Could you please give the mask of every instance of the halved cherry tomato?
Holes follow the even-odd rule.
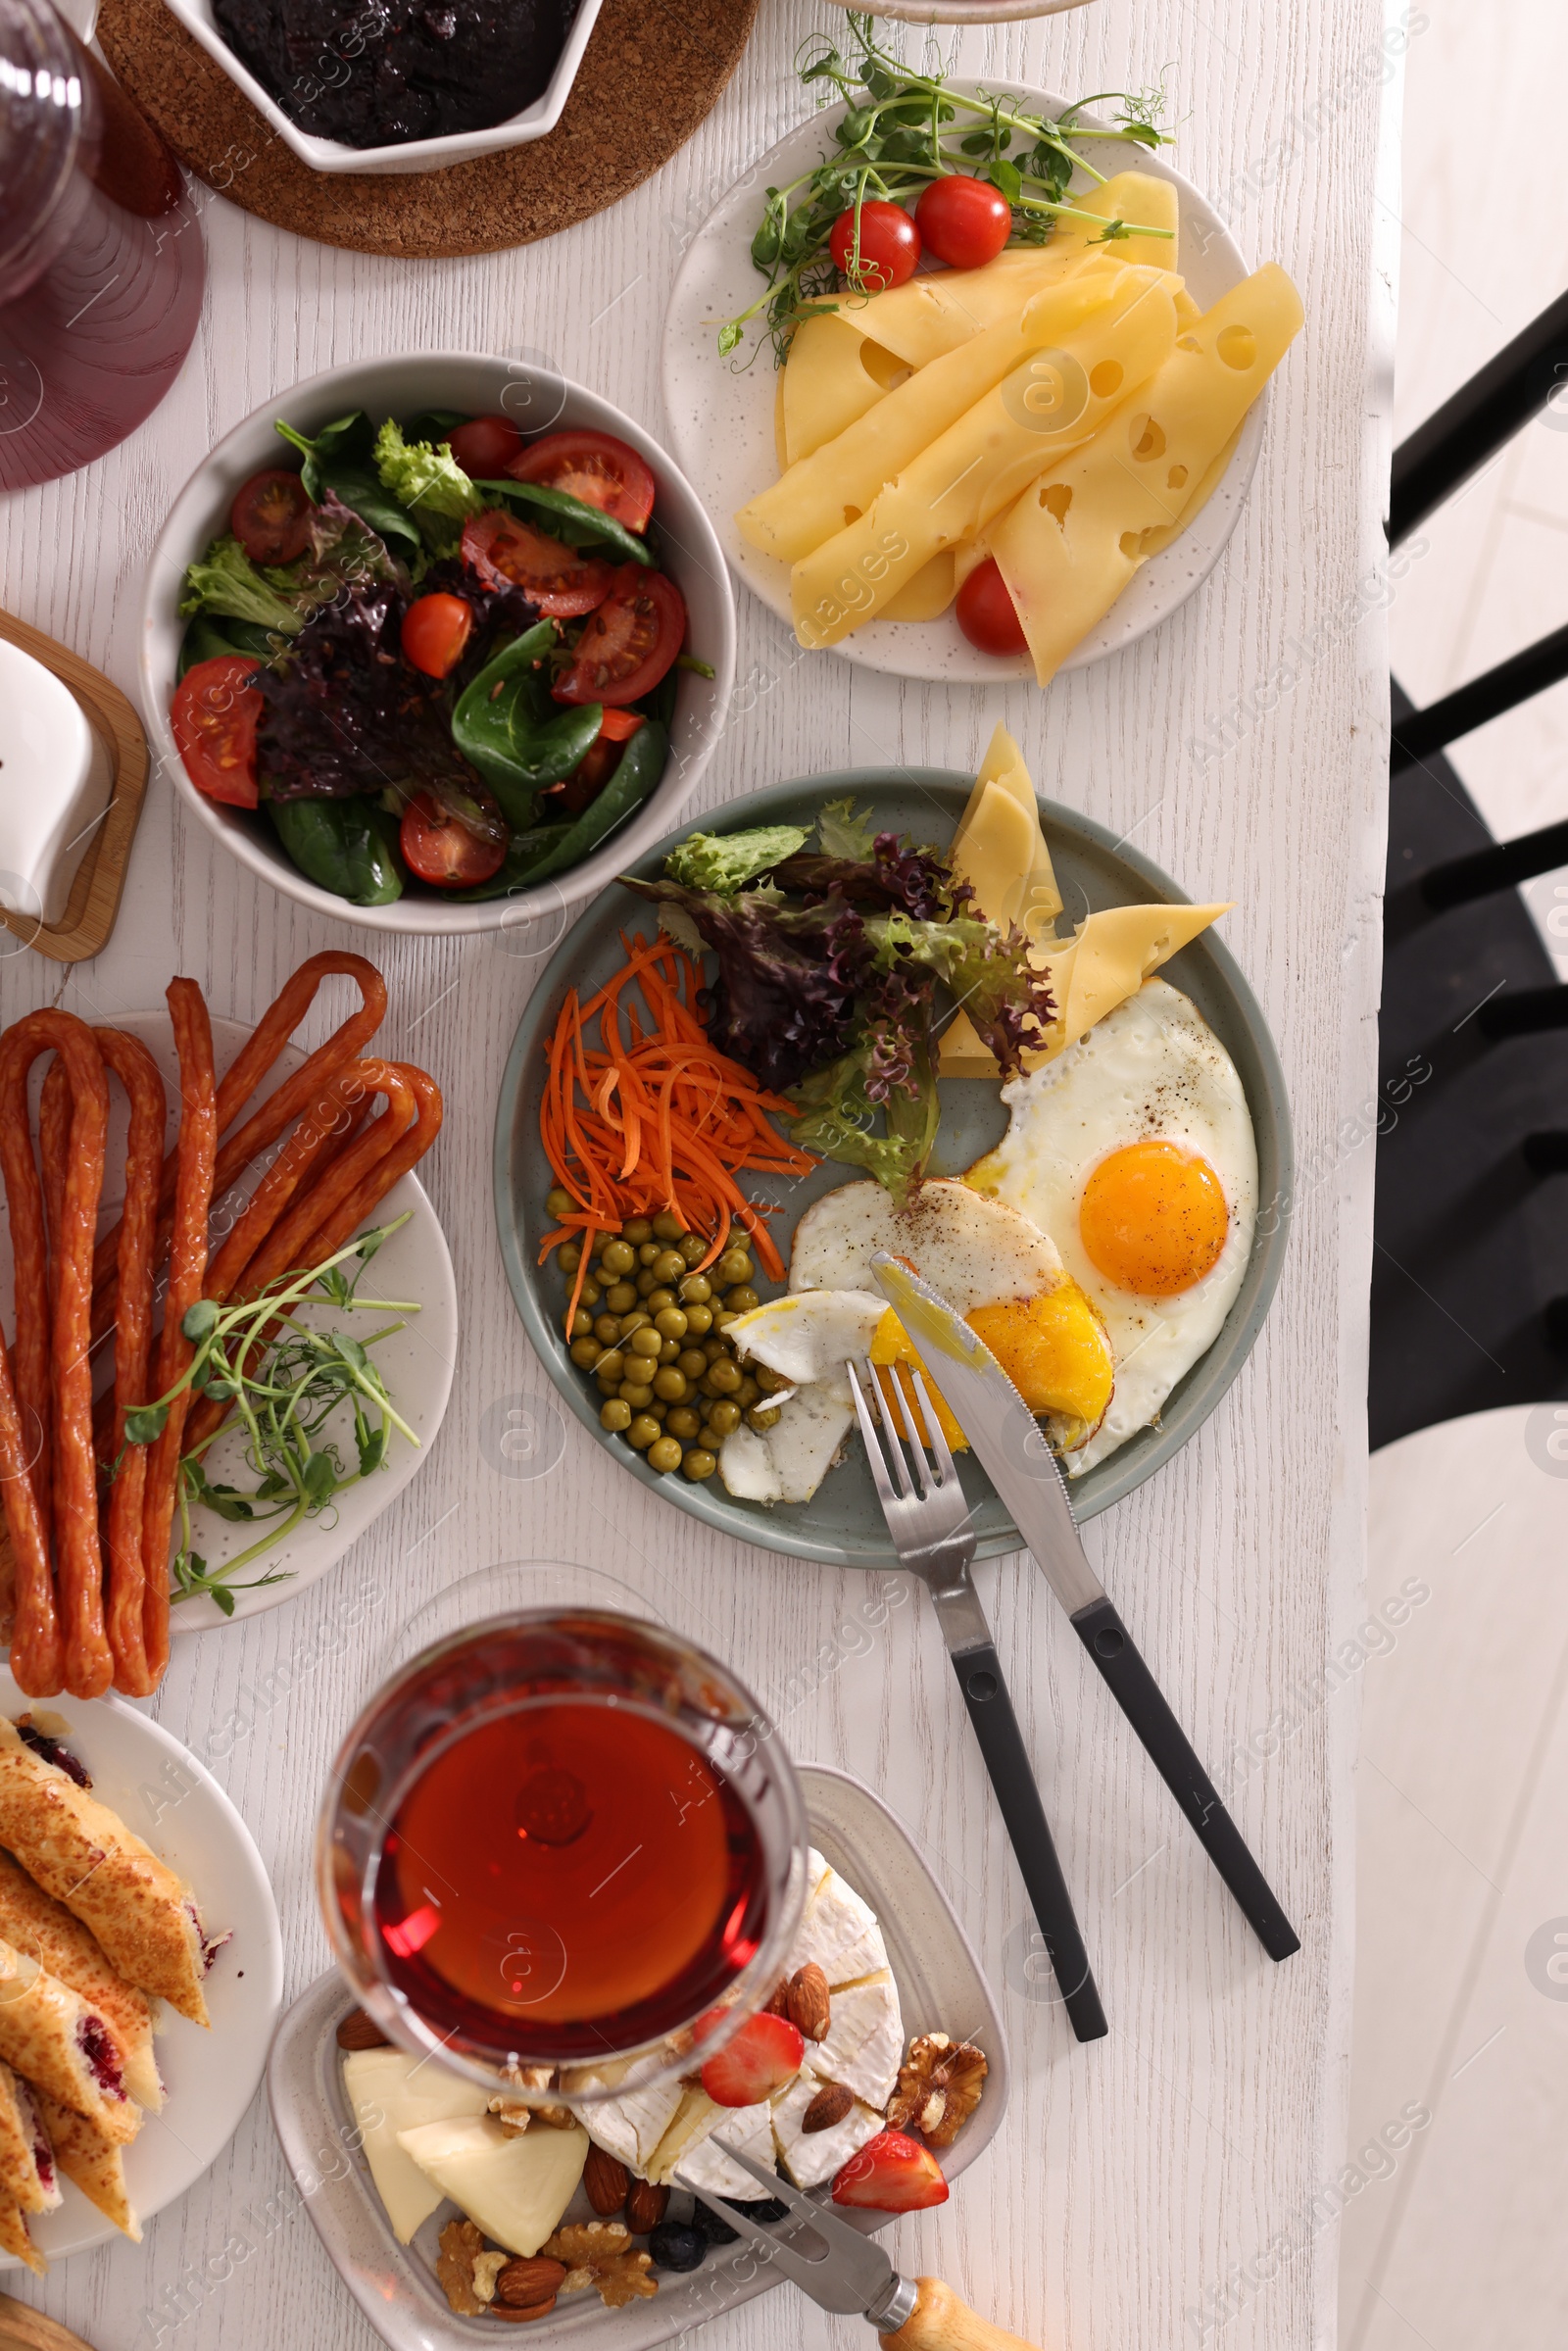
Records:
[[[429,792],[418,793],[408,805],[401,822],[399,844],[405,862],[419,879],[439,887],[470,887],[488,880],[499,868],[506,856],[505,836],[492,841],[475,833]]]
[[[904,284],[914,272],[922,253],[921,235],[909,214],[893,202],[873,199],[862,203],[858,216],[858,263],[856,267],[857,214],[853,206],[839,216],[828,240],[833,260],[840,270],[863,291],[882,290]]]
[[[1011,597],[995,559],[989,559],[970,572],[956,598],[956,614],[962,633],[979,651],[1001,658],[1020,655],[1028,650],[1027,640]]]
[[[562,491],[600,510],[632,531],[643,532],[652,514],[656,491],[654,475],[639,454],[619,438],[591,429],[550,433],[523,449],[505,468],[512,478]]]
[[[521,435],[509,418],[500,415],[484,415],[467,421],[442,436],[461,468],[473,480],[497,479],[522,450]]]
[[[611,707],[623,707],[644,698],[662,679],[680,653],[687,627],[686,608],[679,589],[665,575],[629,562],[615,569],[609,595],[583,627],[572,665],[559,678],[553,690],[556,700],[576,705],[598,702]]]
[[[599,796],[618,765],[625,743],[646,723],[641,713],[607,707],[599,733],[571,775],[538,795],[542,813],[578,815]]]
[[[916,203],[915,218],[926,251],[951,268],[968,269],[984,267],[1004,249],[1012,230],[1011,208],[998,188],[964,173],[951,173],[930,182]]]
[[[288,563],[303,554],[309,543],[312,507],[299,473],[280,468],[261,471],[243,485],[232,503],[229,525],[253,563],[274,565]]]
[[[543,614],[568,618],[593,612],[610,593],[616,574],[608,562],[585,556],[530,524],[494,509],[465,522],[461,555],[490,585],[509,583],[521,587]],[[580,700],[598,699],[584,694]]]
[[[255,659],[236,655],[216,657],[194,664],[177,687],[170,713],[175,742],[192,784],[208,798],[226,805],[254,808],[259,803],[256,752],[257,729],[263,710],[263,697],[252,682],[258,669]]]
[[[447,676],[461,658],[472,630],[473,614],[470,605],[462,598],[448,593],[433,593],[415,600],[404,616],[401,631],[402,651],[411,663],[424,674],[439,679]]]

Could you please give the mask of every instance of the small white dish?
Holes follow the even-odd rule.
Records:
[[[0,1711],[12,1717],[29,1709],[65,1726],[56,1733],[89,1771],[97,1794],[193,1888],[208,1931],[229,1930],[231,1938],[218,1953],[204,1987],[212,2022],[208,2031],[165,2007],[155,2052],[169,2096],[162,2116],[150,2114],[123,2158],[127,2194],[143,2225],[186,2192],[212,2166],[236,2130],[260,2084],[282,2001],[282,1956],[277,1911],[264,1865],[242,1818],[203,1764],[156,1721],[113,1695],[87,1702],[62,1697],[40,1703],[25,1697],[0,1667]],[[67,2180],[60,2208],[29,2223],[34,2241],[51,2262],[120,2238],[122,2232]],[[0,2269],[21,2269],[16,2257],[0,2256]]]
[[[210,0],[166,0],[166,4],[289,148],[307,167],[321,173],[405,174],[433,171],[540,138],[555,128],[562,115],[603,0],[581,0],[551,80],[540,97],[522,112],[487,128],[364,149],[311,134],[293,121],[241,62],[217,27]],[[325,54],[328,61],[353,67],[355,61]]]
[[[748,546],[734,523],[735,513],[778,476],[774,435],[775,370],[765,331],[751,327],[740,366],[718,356],[717,326],[755,302],[764,283],[749,254],[764,188],[790,184],[827,155],[842,107],[814,115],[760,160],[726,195],[694,239],[678,272],[666,318],[662,356],[663,394],[673,448],[694,482],[733,571],[793,633],[788,565]],[[1209,575],[1236,526],[1257,463],[1268,398],[1266,390],[1250,413],[1223,481],[1173,546],[1144,565],[1110,611],[1061,666],[1072,671],[1129,645],[1166,618]],[[873,620],[830,649],[857,666],[932,683],[992,686],[1035,675],[1030,660],[990,657],[967,643],[951,612],[931,623]],[[1214,208],[1159,154],[1110,141],[1085,144],[1090,161],[1106,175],[1131,169],[1172,181],[1180,191],[1179,265],[1194,298],[1205,309],[1249,273],[1249,267]],[[1015,83],[987,80],[987,92],[1012,94],[1054,115],[1067,102]],[[956,77],[953,88],[973,94],[981,84]],[[1033,13],[986,6],[977,16]]]
[[[564,934],[567,909],[594,897],[674,823],[719,744],[733,688],[736,652],[734,601],[720,545],[697,493],[665,449],[632,417],[603,398],[530,360],[447,352],[392,357],[335,368],[276,392],[211,449],[177,498],[147,561],[141,630],[141,697],[149,736],[188,811],[250,871],[316,912],[368,929],[416,935],[509,934],[522,955],[542,925],[541,953]],[[235,492],[257,471],[287,462],[289,452],[273,428],[280,416],[306,434],[361,408],[375,417],[412,417],[431,409],[506,414],[525,436],[584,426],[615,435],[635,448],[654,471],[657,489],[654,524],[662,536],[663,564],[687,603],[690,649],[712,667],[712,678],[681,672],[665,774],[644,805],[588,858],[536,888],[483,903],[461,904],[410,894],[388,906],[361,906],[309,881],[285,855],[265,815],[219,805],[195,790],[176,749],[169,717],[184,627],[178,610],[186,568],[225,530]]]
[[[0,907],[50,926],[61,921],[77,869],[110,801],[115,766],[108,747],[68,686],[40,661],[18,646],[0,639]]]
[[[354,2003],[342,1977],[330,1970],[296,2001],[278,2028],[268,2068],[270,2103],[279,2139],[316,2229],[345,2284],[378,2335],[396,2351],[461,2351],[497,2333],[494,2326],[454,2316],[434,2276],[435,2240],[456,2208],[444,2204],[406,2247],[398,2244],[374,2189],[342,2086],[335,2029]],[[943,1889],[902,1823],[864,1783],[834,1767],[799,1765],[812,1842],[878,1914],[900,1996],[906,2039],[934,2029],[961,2034],[985,2050],[990,2070],[980,2107],[940,2162],[953,2182],[984,2154],[1002,2122],[1010,2080],[1006,2039],[996,1998]],[[658,2296],[612,2312],[591,2293],[573,2298],[528,2328],[529,2337],[604,2346],[604,2351],[644,2351],[700,2326],[780,2283],[744,2241],[711,2248],[699,2270],[683,2275],[660,2272]],[[890,2225],[896,2215],[845,2210],[840,2215],[867,2233]],[[581,2190],[567,2218],[593,2218]],[[962,2194],[943,2211],[962,2228]],[[967,2226],[979,2228],[984,2207],[971,2200]]]
[[[365,1296],[410,1300],[421,1310],[405,1318],[406,1327],[376,1347],[375,1356],[398,1411],[421,1439],[417,1450],[394,1431],[385,1468],[346,1490],[340,1500],[243,1572],[246,1577],[279,1570],[288,1580],[235,1592],[232,1619],[205,1594],[176,1602],[170,1618],[175,1634],[209,1631],[278,1607],[326,1574],[417,1474],[443,1422],[452,1383],[459,1333],[455,1276],[445,1237],[428,1196],[413,1172],[403,1176],[375,1212],[378,1224],[408,1213],[410,1221],[379,1250],[362,1281]],[[172,1148],[177,1131],[177,1064],[167,1010],[105,1014],[101,1023],[122,1029],[148,1045],[164,1078],[170,1101],[168,1143]],[[239,1555],[265,1529],[225,1521],[198,1506],[192,1511],[193,1543],[212,1570]],[[245,1461],[243,1434],[231,1426],[215,1441],[204,1464],[214,1481],[254,1487],[256,1476]],[[220,1078],[252,1033],[246,1024],[215,1016],[211,1022]],[[126,1120],[124,1095],[112,1080],[107,1168],[122,1168]],[[12,1261],[8,1209],[0,1202],[0,1295],[11,1296]],[[287,1047],[265,1084],[269,1092],[306,1057],[293,1046]],[[104,1232],[118,1219],[121,1205],[118,1184],[106,1184],[99,1228]],[[353,1459],[352,1423],[346,1406],[327,1425]],[[112,1350],[106,1343],[95,1359],[95,1388],[107,1386],[113,1377]],[[215,1236],[237,1202],[217,1202]],[[31,1081],[34,1105],[45,1062],[39,1059]],[[365,1318],[365,1329],[377,1328],[385,1317]],[[361,1320],[358,1311],[346,1320],[351,1333]]]

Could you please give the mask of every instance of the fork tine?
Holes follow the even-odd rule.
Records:
[[[943,1484],[956,1478],[956,1472],[951,1448],[931,1400],[920,1366],[910,1365],[908,1374],[916,1392],[923,1426],[922,1438],[936,1458]]]
[[[867,1358],[866,1369],[870,1382],[876,1392],[880,1417],[887,1451],[893,1463],[903,1497],[911,1499],[925,1491],[923,1478],[918,1489],[910,1475],[899,1428],[900,1406],[905,1396],[894,1367],[875,1367]],[[891,1387],[883,1389],[878,1369],[885,1372]]]
[[[876,1427],[875,1406],[864,1394],[854,1361],[847,1361],[845,1368],[850,1383],[868,1462],[880,1501],[886,1506],[898,1499],[884,1457]],[[865,1367],[874,1396],[875,1384],[868,1362]]]

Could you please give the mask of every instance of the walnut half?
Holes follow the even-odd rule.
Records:
[[[487,2308],[487,2298],[482,2298],[475,2289],[475,2266],[483,2257],[484,2241],[480,2231],[469,2220],[454,2219],[440,2231],[437,2276],[453,2312],[463,2316],[481,2316]]]
[[[658,2280],[650,2275],[651,2255],[632,2249],[630,2232],[621,2223],[602,2222],[570,2224],[559,2229],[540,2250],[546,2256],[565,2264],[567,2272],[560,2290],[564,2295],[586,2289],[590,2283],[596,2286],[606,2307],[622,2308],[635,2298],[650,2298],[658,2294]]]
[[[944,2033],[921,2034],[911,2041],[886,2111],[889,2128],[902,2131],[918,2130],[932,2147],[947,2148],[978,2105],[989,2069],[984,2052],[967,2041],[956,2043]]]

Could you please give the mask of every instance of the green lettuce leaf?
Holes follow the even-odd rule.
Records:
[[[872,859],[876,829],[868,810],[864,816],[858,816],[851,797],[823,805],[816,827],[822,855],[859,862]]]
[[[289,636],[303,627],[304,614],[269,585],[259,568],[250,561],[237,537],[227,536],[214,542],[203,559],[188,567],[179,612],[185,617],[204,612],[255,624]]]
[[[665,874],[688,889],[723,896],[733,895],[757,875],[769,870],[802,848],[808,836],[804,830],[790,826],[772,826],[722,836],[694,832],[665,858]]]
[[[438,557],[457,553],[464,519],[484,512],[484,500],[444,443],[406,442],[395,418],[384,421],[374,441],[374,461],[381,485],[409,512],[426,546]]]

